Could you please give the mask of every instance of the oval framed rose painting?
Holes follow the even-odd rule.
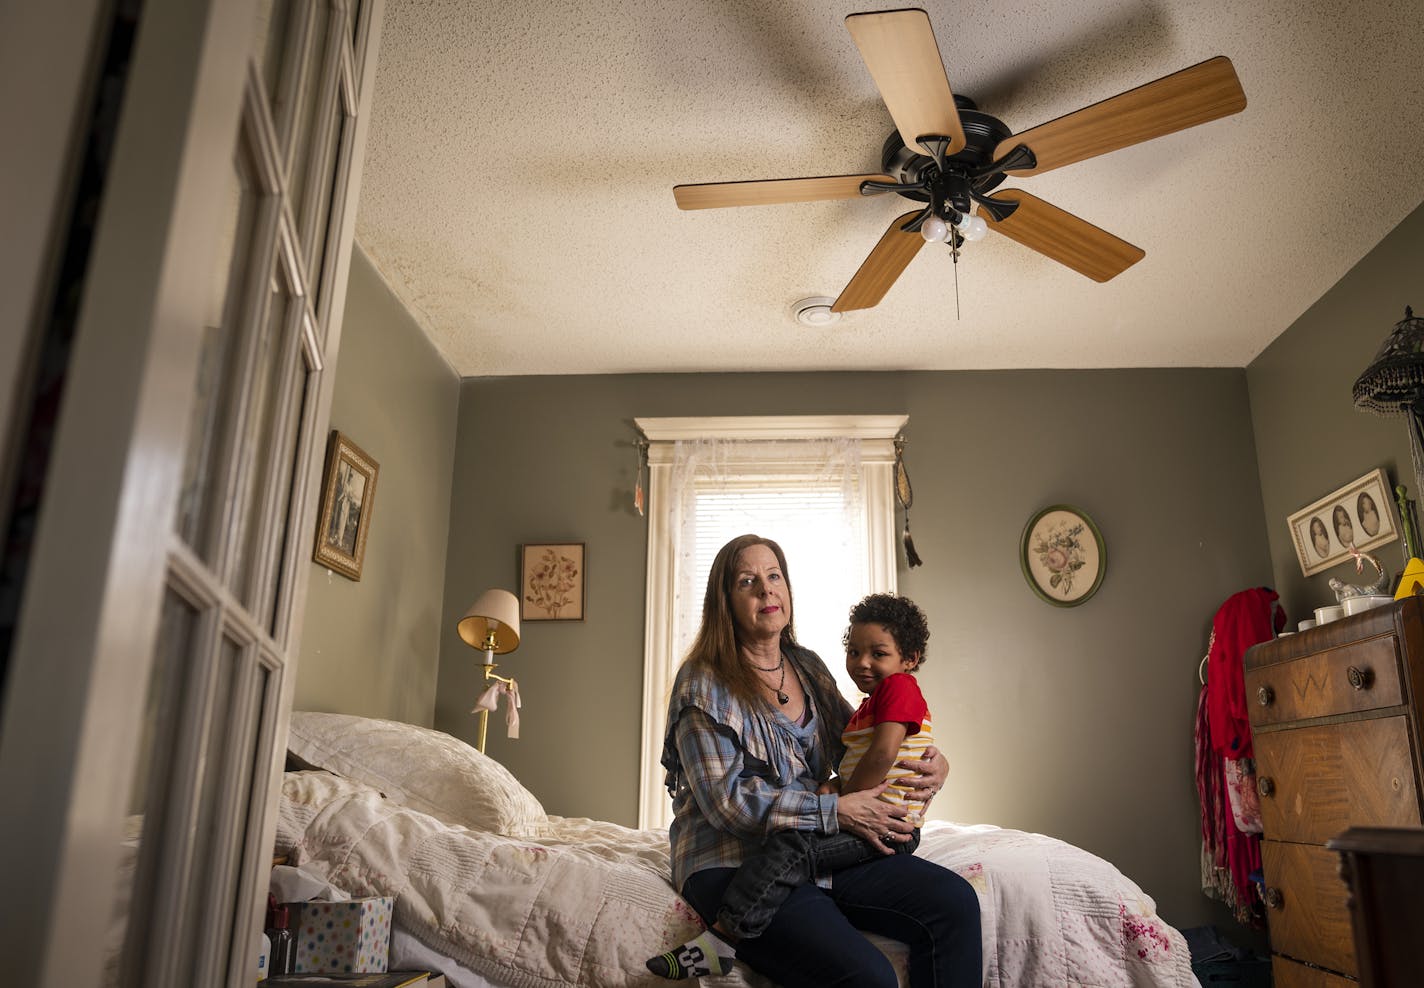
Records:
[[[1102,536],[1091,518],[1079,508],[1067,505],[1054,505],[1038,511],[1025,526],[1021,540],[1020,563],[1026,580],[1037,595],[1052,605],[1066,607],[1077,606],[1092,597],[1102,583],[1106,566],[1106,553]]]

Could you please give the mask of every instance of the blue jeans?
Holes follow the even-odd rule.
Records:
[[[738,943],[737,958],[786,988],[897,988],[897,979],[890,961],[858,931],[875,933],[905,943],[910,949],[909,980],[910,988],[980,988],[983,981],[978,897],[970,885],[955,873],[914,855],[883,856],[836,873],[830,890],[808,883],[793,889],[762,935]],[[715,868],[696,872],[685,881],[681,894],[710,926],[737,869]]]
[[[884,852],[858,836],[845,832],[827,835],[789,829],[774,832],[759,851],[741,862],[732,881],[725,890],[716,916],[721,928],[739,939],[756,937],[765,930],[782,904],[795,888],[881,856]],[[917,827],[909,841],[893,843],[896,854],[913,854],[919,843],[920,832]]]

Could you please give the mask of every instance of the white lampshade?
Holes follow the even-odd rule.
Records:
[[[518,601],[512,592],[500,589],[491,589],[483,593],[470,607],[458,623],[457,630],[461,638],[472,647],[483,650],[492,629],[494,635],[494,654],[503,654],[515,650],[520,642]]]

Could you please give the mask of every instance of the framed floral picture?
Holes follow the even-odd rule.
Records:
[[[1287,519],[1293,543],[1303,575],[1310,576],[1349,560],[1353,549],[1362,552],[1399,539],[1399,529],[1387,478],[1382,468],[1378,468],[1292,513]]]
[[[521,621],[560,620],[582,621],[585,613],[585,543],[533,543],[520,546],[520,585]]]
[[[379,466],[377,462],[340,432],[333,431],[330,438],[321,493],[321,503],[313,557],[314,561],[355,581],[360,580],[373,509]]]
[[[1090,517],[1080,509],[1066,505],[1054,505],[1038,511],[1025,526],[1021,540],[1020,563],[1027,582],[1039,597],[1054,606],[1070,607],[1082,604],[1098,590],[1105,574],[1106,554],[1102,536]]]

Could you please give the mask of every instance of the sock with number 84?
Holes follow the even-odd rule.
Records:
[[[692,940],[646,961],[647,968],[653,973],[671,980],[682,980],[690,977],[715,976],[729,973],[735,957],[735,949],[720,939],[710,929]]]

